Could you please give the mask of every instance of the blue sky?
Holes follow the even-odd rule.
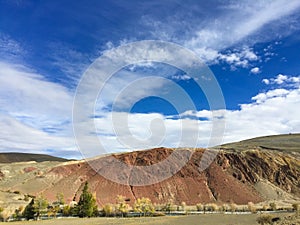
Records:
[[[282,0],[268,1],[132,1],[46,1],[0,0],[0,151],[5,152],[14,151],[44,153],[60,156],[77,158],[82,156],[74,138],[72,122],[72,106],[75,92],[81,78],[92,62],[111,49],[137,41],[148,40],[158,40],[172,42],[191,50],[209,67],[215,76],[222,90],[226,105],[222,112],[226,118],[226,127],[223,139],[223,143],[264,135],[300,132],[300,118],[299,114],[300,98],[300,69],[299,65],[300,51],[300,2],[296,0],[287,2]],[[162,83],[148,82],[132,87],[137,89],[136,93],[129,93],[117,110],[119,114],[125,113],[131,122],[130,127],[132,134],[137,138],[146,139],[156,131],[151,129],[151,121],[159,118],[164,124],[166,131],[165,139],[158,143],[131,146],[127,148],[118,141],[109,118],[112,112],[111,103],[106,98],[97,100],[102,107],[97,108],[97,115],[93,121],[98,131],[89,135],[97,135],[110,152],[149,148],[159,146],[178,147],[181,131],[192,137],[196,130],[200,134],[198,146],[207,146],[212,124],[211,110],[204,94],[185,73],[171,66],[158,63],[129,66],[118,72],[108,85],[107,94],[116,93],[120,88],[136,79],[149,76],[168,76],[170,80],[181,86],[195,103],[196,109],[179,112],[164,99],[152,96],[161,94],[163,89],[168,88]],[[132,96],[140,96],[148,96],[140,99],[125,112],[121,106]],[[99,155],[92,142],[86,156]],[[185,147],[189,145],[189,138],[183,142]],[[124,138],[128,134],[119,133]],[[181,124],[185,124],[183,131]]]

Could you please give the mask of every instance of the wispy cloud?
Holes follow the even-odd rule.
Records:
[[[292,1],[288,2],[281,0],[276,1],[246,2],[234,3],[234,5],[223,6],[225,10],[222,16],[215,21],[207,21],[207,27],[203,27],[196,31],[195,36],[191,39],[186,41],[185,45],[193,49],[201,48],[205,47],[217,50],[221,50],[227,48],[252,35],[259,31],[263,33],[259,36],[264,36],[269,40],[269,33],[266,37],[262,28],[266,25],[276,20],[279,23],[285,23],[285,20],[280,20],[281,18],[292,14],[299,10],[300,5],[300,1]]]
[[[65,86],[72,86],[76,85],[83,73],[93,61],[95,57],[92,52],[91,54],[81,52],[81,51],[77,50],[73,47],[66,44],[61,43],[48,43],[49,53],[49,63],[51,67],[56,68],[64,75],[63,77],[67,80],[68,84]]]
[[[206,63],[216,63],[223,61],[235,67],[248,67],[250,61],[256,61],[258,57],[270,58],[273,55],[257,55],[253,51],[249,51],[250,55],[244,55],[244,50],[245,46],[254,46],[254,44],[266,41],[276,40],[276,38],[288,35],[296,29],[300,29],[293,18],[297,16],[300,9],[300,2],[296,0],[287,2],[283,0],[278,0],[274,1],[262,1],[256,2],[248,1],[215,3],[214,7],[219,13],[215,13],[213,18],[205,15],[203,11],[208,10],[196,6],[192,13],[197,13],[201,15],[200,19],[189,20],[188,17],[184,18],[181,11],[173,14],[175,15],[165,18],[165,22],[158,21],[154,18],[147,16],[142,18],[143,23],[150,28],[151,33],[151,37],[175,42],[181,44],[197,53]],[[236,52],[225,52],[230,48],[235,48]],[[179,33],[181,35],[174,35]]]
[[[35,117],[43,117],[43,115],[52,115],[51,118],[65,118],[68,114],[70,115],[72,103],[72,95],[65,87],[59,84],[47,81],[43,76],[32,71],[23,66],[18,66],[4,63],[0,63],[0,93],[1,99],[0,104],[1,110],[13,114],[18,114],[23,113],[25,116],[30,114]]]
[[[0,119],[1,127],[0,138],[1,142],[0,147],[1,151],[15,151],[42,152],[48,149],[55,149],[59,155],[59,151],[64,151],[70,149],[74,151],[75,147],[72,131],[71,122],[71,113],[73,98],[71,93],[64,87],[59,84],[47,81],[43,76],[23,66],[4,63],[0,63]]]
[[[1,61],[14,62],[18,62],[22,61],[23,57],[26,55],[26,51],[20,43],[9,36],[0,32],[0,59]]]

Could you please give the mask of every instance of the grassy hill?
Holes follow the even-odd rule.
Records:
[[[0,153],[0,163],[7,163],[24,162],[33,161],[40,162],[51,161],[64,162],[68,161],[67,159],[56,157],[48,155],[40,154],[36,154],[18,153],[11,152],[9,153]]]
[[[264,149],[269,150],[273,150],[289,152],[296,152],[300,153],[300,134],[285,134],[283,135],[265,136],[246,140],[222,145],[221,148],[231,150],[239,151],[253,149],[258,148],[264,150]]]

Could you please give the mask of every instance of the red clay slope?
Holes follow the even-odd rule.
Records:
[[[239,204],[246,204],[249,202],[259,202],[265,200],[262,196],[253,186],[261,179],[266,179],[284,191],[296,196],[300,196],[300,186],[298,177],[300,177],[299,164],[299,160],[292,157],[284,155],[278,152],[260,151],[247,151],[240,153],[221,151],[211,165],[205,171],[199,172],[199,167],[201,158],[204,151],[202,148],[195,151],[186,151],[192,155],[187,164],[173,176],[167,179],[155,184],[144,186],[135,186],[119,184],[105,178],[99,174],[86,162],[59,166],[52,169],[44,176],[49,177],[53,177],[53,183],[49,185],[48,189],[42,191],[44,195],[51,199],[55,199],[56,193],[62,192],[68,201],[75,199],[77,200],[85,181],[89,182],[91,190],[96,194],[98,205],[100,206],[107,203],[115,203],[116,195],[122,195],[129,199],[132,204],[136,198],[143,197],[147,197],[156,203],[165,203],[171,200],[176,204],[183,202],[189,205],[198,203],[221,202],[233,202]],[[120,154],[113,157],[124,162],[129,165],[143,166],[155,164],[167,158],[174,150],[163,148],[159,148],[151,150]],[[114,162],[109,160],[109,157],[95,159],[99,170],[106,171],[110,164],[110,168],[114,168]],[[116,174],[112,171],[111,176],[129,177],[132,175],[125,171]],[[143,176],[135,177],[135,179],[144,179],[152,174],[144,174]],[[169,168],[161,168],[163,172]]]

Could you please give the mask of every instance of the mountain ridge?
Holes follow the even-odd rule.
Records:
[[[22,194],[38,195],[42,194],[53,202],[57,193],[63,193],[67,202],[78,199],[84,183],[89,182],[91,190],[97,197],[97,202],[99,206],[109,203],[114,203],[117,195],[123,195],[133,203],[136,198],[149,197],[154,203],[161,204],[171,201],[177,204],[184,202],[189,205],[194,205],[198,203],[227,203],[246,204],[250,202],[256,203],[273,200],[299,200],[300,196],[300,166],[299,153],[300,145],[298,139],[300,134],[290,135],[265,137],[257,144],[252,141],[248,141],[222,145],[216,157],[208,168],[203,171],[198,171],[202,156],[207,149],[180,148],[180,151],[187,151],[190,155],[188,162],[172,176],[162,181],[147,186],[136,186],[117,183],[102,176],[98,171],[105,171],[112,177],[128,177],[128,179],[145,179],[150,175],[156,175],[145,173],[138,177],[132,177],[131,172],[112,170],[117,166],[110,156],[129,165],[139,167],[154,165],[160,166],[159,162],[163,161],[179,149],[165,148],[158,148],[147,150],[113,154],[87,160],[59,162],[54,161],[14,163],[0,164],[0,191],[18,192]],[[291,138],[296,140],[286,152],[280,145],[280,150],[261,148],[260,146],[274,147],[278,146],[277,142],[288,143]],[[96,172],[91,166],[94,160],[98,166]],[[166,171],[169,167],[158,167],[162,171]]]
[[[38,162],[51,161],[65,162],[70,160],[63,158],[49,155],[45,154],[24,153],[18,152],[6,152],[4,153],[0,153],[0,163],[8,163],[25,162],[34,161]]]

